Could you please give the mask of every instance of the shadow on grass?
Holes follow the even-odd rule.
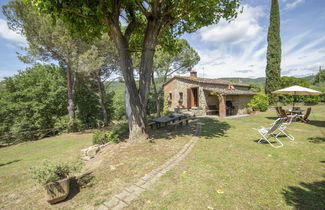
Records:
[[[252,140],[255,142],[259,144],[270,144],[268,142],[263,139],[262,141],[258,142],[260,139],[256,139],[258,140]],[[273,143],[278,143],[275,141],[271,141],[269,138],[270,143],[275,144]]]
[[[280,117],[266,117],[267,119],[274,120],[278,119]]]
[[[318,181],[320,182],[306,183],[300,183],[300,186],[289,186],[288,189],[284,189],[282,193],[284,197],[287,204],[294,207],[296,209],[325,209],[325,201],[324,197],[325,193],[325,181]]]
[[[95,177],[90,172],[85,174],[84,174],[78,177],[71,177],[70,182],[70,192],[68,197],[63,201],[61,202],[65,202],[68,201],[72,199],[79,193],[81,188],[91,187],[93,184],[94,179]],[[59,203],[61,203],[60,201]]]
[[[206,118],[202,118],[201,121],[202,131],[200,136],[202,136],[208,138],[208,139],[221,137],[226,135],[226,131],[230,129],[231,127],[227,122],[223,122],[216,119]]]
[[[11,164],[17,162],[21,161],[21,159],[17,160],[10,161],[6,163],[0,163],[0,167]]]
[[[312,143],[324,143],[325,142],[325,138],[323,137],[312,137],[308,138],[308,141]]]
[[[313,120],[309,120],[307,124],[313,125],[319,127],[325,127],[325,121],[319,121]]]
[[[172,139],[176,137],[176,136],[195,135],[196,127],[197,122],[193,121],[187,125],[179,126],[175,129],[172,127],[166,126],[168,127],[164,127],[157,129],[151,130],[151,138],[156,139],[162,138],[167,139]],[[222,122],[216,119],[206,118],[201,118],[197,120],[199,120],[202,128],[202,131],[200,135],[201,136],[208,138],[215,138],[219,137],[224,136],[226,131],[230,128],[229,124],[225,122]]]
[[[194,133],[196,129],[196,122],[193,121],[188,124],[189,125],[184,125],[176,127],[177,128],[172,127],[169,125],[165,127],[160,127],[159,129],[155,128],[152,130],[151,128],[150,131],[151,143],[154,143],[154,140],[157,139],[165,139],[169,140],[174,138],[177,136],[184,136],[194,134]]]

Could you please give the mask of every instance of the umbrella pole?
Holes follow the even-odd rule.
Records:
[[[292,94],[293,100],[293,106],[292,110],[294,110],[295,103],[295,99],[294,96],[296,95],[296,91],[295,90],[293,96]]]

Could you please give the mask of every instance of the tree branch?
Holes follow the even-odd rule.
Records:
[[[128,25],[125,31],[124,35],[127,41],[129,41],[131,35],[135,28],[136,24],[136,20],[135,15],[133,11],[129,11],[129,13],[132,19],[130,23]]]
[[[168,73],[167,76],[169,76],[174,73],[178,71],[182,68],[186,66],[184,65],[181,66],[174,70]]]
[[[149,17],[149,13],[139,0],[137,0],[135,1],[139,8],[142,12],[147,18]]]

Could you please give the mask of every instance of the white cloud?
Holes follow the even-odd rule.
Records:
[[[7,40],[11,41],[21,46],[26,46],[27,42],[24,36],[13,31],[9,29],[7,23],[4,19],[0,19],[0,37]]]
[[[324,43],[325,37],[321,37],[310,41],[307,41],[304,39],[297,40],[296,46],[302,43],[304,44],[298,48],[287,53],[282,56],[282,70],[283,74],[288,75],[300,76],[305,75],[309,75],[317,73],[319,66],[325,66],[325,54],[324,56],[325,47],[320,47],[320,44]],[[289,45],[291,45],[291,41],[287,43],[289,44],[285,44],[284,47],[285,49]]]
[[[286,9],[293,9],[294,8],[299,4],[304,2],[304,0],[293,0],[293,1],[286,3],[285,8]]]
[[[220,24],[206,27],[189,37],[189,42],[194,41],[201,59],[199,64],[194,67],[198,72],[199,76],[214,78],[227,77],[248,77],[253,78],[265,76],[267,41],[267,29],[269,21],[268,13],[268,9],[260,6],[253,7],[245,5],[244,12],[234,21],[230,23],[222,22]],[[289,24],[282,23],[285,30],[282,33],[282,59],[281,63],[282,75],[289,76],[304,76],[317,73],[319,66],[325,66],[325,41],[324,30],[315,29],[313,25],[309,25],[301,28],[294,25],[302,21],[293,17],[284,22],[294,22],[293,27]],[[282,0],[285,5],[288,4],[291,9],[304,1]]]
[[[266,55],[266,32],[261,24],[258,20],[265,14],[263,8],[259,6],[255,7],[244,5],[243,13],[239,14],[237,19],[230,23],[222,21],[217,25],[206,27],[199,31],[201,41],[204,41],[198,50],[197,50],[201,58],[200,62],[196,67],[200,76],[211,77],[211,78],[226,77],[253,77],[261,77],[265,75]],[[211,46],[216,46],[216,49],[211,49]]]
[[[237,44],[249,41],[255,38],[257,34],[258,34],[262,31],[262,27],[258,23],[258,18],[263,16],[263,11],[262,7],[252,7],[244,4],[243,13],[239,13],[237,18],[233,21],[229,23],[225,20],[221,20],[218,24],[205,27],[199,31],[202,41],[209,42],[229,43],[233,44]]]

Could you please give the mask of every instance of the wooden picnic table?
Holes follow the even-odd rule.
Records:
[[[156,123],[156,127],[158,128],[162,126],[160,125],[163,124],[165,125],[165,128],[169,122],[175,122],[175,120],[181,120],[182,118],[186,118],[190,116],[191,115],[185,114],[172,114],[168,116],[165,116],[153,119],[152,121]]]
[[[304,110],[302,109],[297,110],[293,110],[289,109],[288,112],[288,113],[292,114],[296,114],[301,115]]]

